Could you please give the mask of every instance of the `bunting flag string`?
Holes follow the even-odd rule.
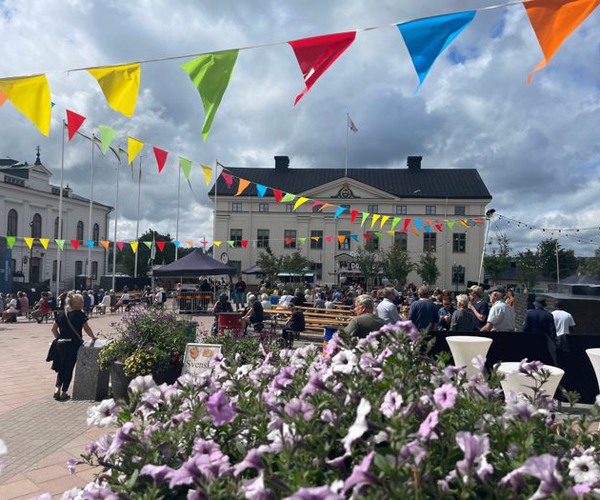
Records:
[[[219,106],[230,81],[240,51],[257,49],[287,44],[291,47],[303,76],[305,87],[296,97],[294,105],[313,87],[316,82],[354,42],[357,34],[392,27],[400,31],[419,80],[418,90],[423,83],[434,63],[443,52],[471,23],[479,12],[505,8],[515,5],[523,5],[533,30],[540,44],[544,57],[527,78],[529,84],[533,73],[545,67],[566,39],[577,29],[598,6],[600,0],[523,0],[488,6],[476,9],[356,29],[348,32],[324,34],[307,38],[234,48],[212,52],[156,58],[116,65],[67,69],[66,72],[87,71],[96,79],[109,106],[129,118],[134,114],[140,85],[142,64],[194,58],[182,64],[181,68],[187,73],[202,98],[205,116],[202,131],[203,139],[206,140]],[[7,99],[45,135],[49,134],[53,104],[46,75],[40,73],[32,76],[19,76],[0,79],[0,107]]]

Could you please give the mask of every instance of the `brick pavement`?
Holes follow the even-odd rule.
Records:
[[[52,398],[55,376],[45,358],[52,336],[50,330],[51,324],[30,322],[21,317],[17,324],[0,324],[0,409],[0,438],[7,444],[8,454],[2,457],[5,467],[0,476],[0,500],[30,499],[46,491],[58,499],[63,492],[74,487],[82,487],[93,479],[98,470],[81,464],[73,475],[69,474],[66,465],[68,459],[78,459],[88,443],[106,433],[106,429],[88,428],[86,421],[88,408],[98,403],[89,401],[77,401],[57,402]],[[109,336],[115,331],[112,323],[119,320],[119,315],[107,315],[91,317],[90,324],[96,335]],[[210,317],[189,317],[190,320],[198,321],[205,331],[213,321]]]

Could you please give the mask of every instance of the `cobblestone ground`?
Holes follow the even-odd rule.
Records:
[[[8,453],[2,457],[4,469],[0,475],[0,500],[29,499],[46,492],[59,499],[63,492],[72,488],[85,486],[100,471],[85,465],[78,465],[74,474],[69,474],[66,464],[69,459],[79,459],[88,443],[106,433],[107,429],[89,428],[86,422],[88,408],[97,403],[90,401],[77,401],[57,402],[52,397],[56,375],[45,360],[51,338],[51,324],[30,322],[20,317],[17,324],[0,324],[0,437],[7,445]],[[114,331],[113,322],[120,320],[118,315],[93,316],[89,321],[93,331],[101,336],[110,336]],[[198,321],[204,331],[213,322],[211,317],[188,317],[194,321]]]

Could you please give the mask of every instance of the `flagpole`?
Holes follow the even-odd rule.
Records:
[[[213,242],[212,246],[213,252],[212,258],[217,259],[217,252],[215,244],[216,234],[216,227],[217,205],[217,185],[218,177],[217,179],[218,165],[218,160],[215,160],[215,165],[213,174],[214,184],[214,197],[213,220],[213,225],[212,232]],[[213,282],[213,300],[216,304],[217,300],[217,291],[216,278]]]
[[[90,177],[90,198],[88,218],[88,241],[92,240],[92,221],[93,199],[93,192],[94,170],[94,136],[92,133],[91,150]],[[91,279],[91,247],[88,242],[88,256],[86,268],[86,278]],[[88,285],[87,279],[86,280],[86,288]]]
[[[139,228],[140,206],[141,183],[142,171],[142,157],[140,154],[139,161],[138,189],[137,208],[136,233],[135,241],[138,242],[139,234]],[[134,278],[137,278],[138,264],[138,254],[139,246],[136,250],[134,260]]]
[[[113,249],[112,270],[112,274],[111,289],[115,292],[115,276],[116,268],[117,234],[118,212],[118,200],[119,182],[120,162],[120,157],[117,153],[116,181],[116,191],[115,214],[114,226],[113,239]]]
[[[62,228],[63,222],[62,218],[63,196],[64,167],[65,138],[65,133],[66,123],[63,119],[62,143],[61,152],[61,165],[60,188],[59,198],[58,217],[58,229],[57,238],[62,240],[63,233]],[[60,245],[57,245],[57,261],[56,284],[56,298],[60,295],[61,259],[61,249]]]
[[[180,201],[181,169],[181,164],[180,166],[178,176],[178,180],[177,201],[176,224],[176,238],[175,236],[176,241],[179,241],[179,215]],[[176,245],[175,248],[175,260],[178,260],[178,245]]]
[[[346,135],[346,139],[345,158],[345,175],[347,178],[348,172],[348,157],[349,137],[349,128],[350,130],[349,122],[350,118],[349,117],[349,113],[347,113]]]

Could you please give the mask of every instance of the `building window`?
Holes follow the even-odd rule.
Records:
[[[466,207],[463,205],[456,205],[454,208],[454,215],[459,215],[463,216],[466,215]]]
[[[454,233],[453,236],[453,252],[456,253],[465,253],[466,251],[466,234],[464,233]]]
[[[92,280],[96,280],[97,279],[98,271],[98,262],[96,261],[92,261],[91,270],[91,276]]]
[[[395,245],[401,250],[406,251],[407,249],[407,233],[401,232],[395,232],[394,235],[394,245]]]
[[[17,236],[18,220],[18,215],[16,210],[12,209],[8,211],[7,222],[7,236]]]
[[[55,282],[56,282],[57,278],[57,260],[54,260],[52,266],[52,281]]]
[[[423,252],[436,252],[436,240],[437,234],[435,233],[424,233],[423,238]]]
[[[370,213],[377,213],[379,211],[378,206],[378,205],[374,204],[376,205],[368,205],[367,211]]]
[[[77,260],[79,261],[75,261],[75,275],[82,275],[83,273],[83,261]]]
[[[319,283],[322,279],[322,263],[320,262],[310,262],[309,267],[310,270],[314,273],[313,280],[313,281]]]
[[[99,225],[96,222],[93,227],[93,235],[92,237],[93,241],[97,243],[99,241],[100,231]]]
[[[370,247],[370,249],[375,251],[379,249],[379,239],[374,231],[370,231],[366,233],[371,236],[369,240],[364,243],[366,247],[368,243]]]
[[[425,210],[425,214],[428,215],[435,215],[436,213],[436,206],[434,205],[427,205]]]
[[[323,231],[317,230],[312,230],[310,234],[311,236],[310,249],[322,249],[323,247]]]
[[[259,203],[259,212],[261,212],[265,213],[269,212],[269,204],[267,203]]]
[[[268,248],[269,246],[269,234],[271,232],[267,229],[257,229],[257,248]]]
[[[349,231],[341,230],[343,231],[338,231],[338,236],[345,236],[343,242],[340,242],[340,240],[338,237],[338,249],[341,250],[351,250],[351,240],[350,231]]]
[[[455,284],[464,284],[465,280],[465,268],[461,265],[454,264],[452,267],[452,283]]]
[[[396,214],[398,215],[402,215],[407,214],[407,205],[396,205]]]
[[[61,221],[61,226],[60,237],[59,234],[59,219],[58,215],[55,219],[54,228],[54,239],[58,239],[63,237],[63,232],[62,230],[64,226],[64,221],[65,220]]]
[[[284,230],[284,248],[296,248],[296,230],[291,230],[288,229]]]
[[[241,245],[241,241],[243,237],[243,230],[241,229],[230,229],[230,241],[234,241],[233,242],[234,247],[240,247]]]
[[[242,212],[242,202],[232,202],[231,207],[231,211],[234,212]]]
[[[40,238],[42,235],[42,218],[40,214],[36,213],[33,217],[31,225],[31,237],[36,238]]]
[[[83,241],[84,237],[84,225],[82,221],[78,221],[77,225],[76,234],[76,239],[80,241]]]
[[[292,213],[294,210],[294,204],[286,204],[286,212],[288,213]]]

